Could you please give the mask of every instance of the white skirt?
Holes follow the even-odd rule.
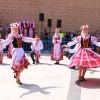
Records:
[[[25,66],[23,67],[27,68],[30,63],[29,62],[24,53],[24,52],[23,48],[13,48],[12,55],[12,59],[11,66],[13,67],[11,67],[14,71],[16,74],[20,71],[21,67]]]

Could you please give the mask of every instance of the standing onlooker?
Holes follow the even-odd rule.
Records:
[[[66,32],[65,37],[65,39],[66,41],[71,40],[70,36],[70,32]]]
[[[70,33],[70,36],[71,40],[72,40],[74,36],[73,37],[73,33]]]
[[[46,49],[47,50],[49,46],[48,45],[48,39],[49,39],[47,30],[44,30],[44,49]]]
[[[6,24],[6,37],[11,31],[10,24]]]
[[[44,30],[44,40],[48,40],[48,34],[47,30]]]
[[[67,44],[71,39],[70,34],[70,32],[66,32],[65,35],[65,39],[64,37],[65,43],[63,44]]]
[[[77,31],[76,36],[80,36],[81,32],[80,34],[80,31]]]
[[[60,29],[60,33],[59,31],[61,37],[64,38],[64,34]]]
[[[62,41],[61,45],[65,44],[64,40],[63,42],[65,36],[63,32],[62,32],[60,28],[59,34],[62,38],[63,43]]]

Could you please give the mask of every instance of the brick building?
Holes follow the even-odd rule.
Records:
[[[33,18],[36,24],[36,31],[40,31],[41,27],[41,22],[39,20],[39,13],[44,13],[44,19],[45,19],[43,23],[43,30],[46,29],[48,30],[47,23],[47,19],[52,19],[52,26],[51,30],[54,31],[55,27],[56,29],[57,19],[61,19],[62,21],[62,28],[61,26],[62,31],[67,31],[74,32],[75,30],[79,30],[79,27],[84,24],[88,24],[90,27],[90,31],[94,31],[93,32],[97,29],[98,29],[100,33],[100,0],[0,0],[0,21],[4,26],[6,23],[10,23],[14,21],[16,17],[25,17],[25,16],[29,18]]]

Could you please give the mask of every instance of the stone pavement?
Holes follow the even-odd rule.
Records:
[[[8,59],[6,56],[6,52],[4,55],[3,64],[0,65],[0,100],[100,100],[99,93],[100,95],[100,78],[99,80],[100,74],[100,68],[92,69],[88,69],[87,73],[86,74],[87,81],[85,82],[80,83],[77,79],[78,74],[78,70],[72,70],[66,67],[68,66],[69,60],[65,57],[63,58],[65,59],[60,62],[60,65],[54,65],[54,61],[51,61],[50,58],[50,54],[41,53],[40,62],[42,63],[33,65],[29,55],[28,53],[27,56],[31,64],[29,65],[28,69],[24,70],[22,74],[21,75],[21,80],[23,84],[24,85],[20,85],[16,84],[16,80],[13,77],[13,72],[10,67],[10,65],[11,59]]]

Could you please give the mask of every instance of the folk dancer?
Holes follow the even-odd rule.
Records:
[[[23,22],[24,34],[23,33],[24,36],[28,36],[28,28],[27,19],[25,18]]]
[[[24,36],[24,27],[23,23],[23,19],[22,16],[19,20],[19,34],[23,34]]]
[[[17,23],[12,23],[11,26],[11,33],[13,33],[9,35],[7,39],[2,42],[4,45],[7,45],[12,42],[13,46],[13,48],[12,53],[13,51],[12,56],[12,61],[11,66],[13,67],[11,67],[14,71],[15,73],[14,78],[16,78],[17,85],[18,84],[22,85],[20,84],[22,84],[20,80],[20,75],[26,67],[27,68],[28,68],[29,62],[24,53],[24,51],[22,47],[22,41],[31,43],[32,42],[34,41],[34,38],[24,37],[26,36],[20,35],[19,34],[19,24]]]
[[[59,33],[60,29],[55,29],[55,33],[52,39],[52,43],[54,44],[51,56],[51,60],[57,61],[56,62],[55,64],[59,64],[59,61],[63,59],[62,49],[61,48],[62,38]]]
[[[0,44],[0,65],[3,61],[3,49],[7,48],[6,47],[6,45]],[[0,42],[3,42],[4,40],[5,39],[1,39],[1,32],[0,35]]]
[[[35,35],[35,23],[31,20],[33,19],[30,19],[29,26],[29,37],[33,37],[34,39]]]
[[[95,45],[100,47],[100,43],[98,42],[97,41],[96,37],[89,35],[88,30],[89,25],[88,27],[88,25],[84,25],[80,28],[82,29],[81,35],[77,37],[74,41],[70,42],[66,45],[63,45],[63,47],[69,47],[73,45],[74,45],[79,42],[81,44],[79,48],[75,54],[70,58],[70,61],[69,68],[72,68],[74,66],[78,66],[79,68],[79,75],[78,77],[80,82],[86,81],[86,79],[84,78],[87,68],[95,68],[100,67],[100,55],[99,55],[92,50],[91,47],[91,43],[95,44]]]

